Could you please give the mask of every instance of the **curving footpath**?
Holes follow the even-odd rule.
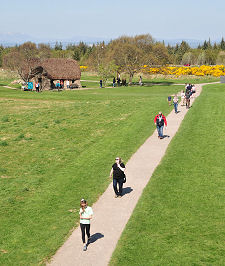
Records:
[[[143,190],[149,181],[154,171],[163,157],[170,142],[178,130],[180,125],[188,110],[185,106],[183,107],[179,105],[178,109],[179,113],[175,115],[174,110],[167,116],[168,127],[166,131],[164,128],[164,135],[168,135],[162,140],[158,139],[156,129],[154,132],[137,151],[130,159],[126,165],[126,171],[127,181],[124,186],[124,191],[125,193],[122,198],[114,198],[114,193],[111,183],[105,192],[93,206],[94,215],[91,226],[92,242],[88,247],[87,251],[82,251],[83,245],[81,239],[80,227],[76,228],[68,239],[53,257],[48,265],[67,266],[104,266],[108,265],[113,252],[122,233],[141,195]],[[196,85],[197,92],[195,93],[195,97],[199,96],[201,92],[203,84]],[[195,99],[196,98],[191,98],[191,105]]]

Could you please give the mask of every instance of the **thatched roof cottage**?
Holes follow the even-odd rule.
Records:
[[[69,82],[70,86],[73,82],[79,86],[77,87],[81,87],[80,80],[81,76],[81,72],[79,64],[74,60],[73,59],[55,58],[51,58],[47,59],[36,59],[32,60],[30,72],[27,69],[26,71],[30,81],[37,82],[37,81],[40,83],[41,89],[45,90],[54,88],[57,81],[61,81],[61,83],[63,82],[65,89],[67,86],[69,80]]]

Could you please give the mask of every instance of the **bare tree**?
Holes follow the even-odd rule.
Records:
[[[21,78],[22,79],[27,83],[30,79],[33,73],[32,72],[34,66],[35,58],[37,61],[38,54],[38,50],[35,44],[30,42],[27,42],[18,47],[13,48],[8,54],[4,56],[3,61],[4,65],[12,70],[17,71]]]

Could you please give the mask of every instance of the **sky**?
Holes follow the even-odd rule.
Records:
[[[40,39],[56,39],[60,40],[86,37],[97,37],[111,39],[124,35],[151,34],[153,38],[170,39],[195,39],[202,40],[210,38],[213,40],[220,39],[223,35],[225,38],[225,18],[224,14],[225,8],[225,0],[135,0],[79,0],[7,0],[0,0],[0,34],[25,34]]]

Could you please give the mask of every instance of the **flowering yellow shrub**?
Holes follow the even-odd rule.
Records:
[[[88,66],[80,66],[80,69],[83,70],[87,70]]]
[[[223,65],[208,66],[204,65],[197,67],[184,66],[180,67],[171,66],[163,67],[150,67],[146,65],[145,64],[142,68],[142,70],[144,73],[155,74],[172,75],[181,76],[186,75],[205,76],[210,76],[219,77],[225,75],[225,66]]]

